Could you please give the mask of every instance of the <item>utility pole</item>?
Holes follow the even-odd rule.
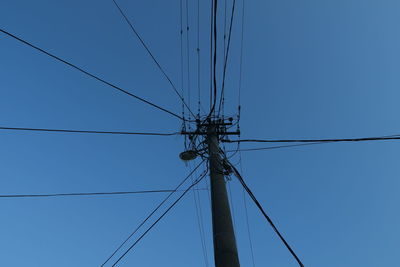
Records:
[[[189,139],[193,140],[195,136],[205,136],[208,147],[203,150],[208,150],[209,161],[211,194],[212,225],[213,231],[214,255],[215,267],[240,267],[238,254],[232,220],[229,202],[225,182],[225,172],[227,171],[222,161],[219,144],[219,136],[240,135],[240,131],[232,132],[228,132],[226,126],[232,126],[232,118],[228,118],[228,123],[222,119],[213,120],[209,119],[205,122],[197,121],[197,130],[193,132],[182,131],[181,135],[189,135]],[[191,160],[195,158],[197,154],[195,150],[189,150],[180,154],[181,159],[186,160]]]
[[[214,122],[211,122],[207,130],[207,136],[210,173],[211,195],[212,217],[214,252],[215,267],[240,267],[239,259],[237,249],[230,208],[225,182],[224,171],[225,171],[221,160],[219,142],[219,130],[218,123]]]

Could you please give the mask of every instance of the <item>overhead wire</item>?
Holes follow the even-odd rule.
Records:
[[[226,35],[227,31],[226,27],[227,23],[226,24],[227,16],[227,0],[224,0],[224,26],[223,43],[223,57],[225,60],[226,52]],[[226,94],[222,94],[221,96],[222,100],[222,110],[223,112],[224,111],[225,95]],[[222,112],[221,116],[224,117],[224,113]]]
[[[251,235],[249,219],[248,212],[247,202],[246,197],[246,193],[244,187],[242,187],[243,204],[244,206],[246,223],[247,233],[249,242],[250,256],[251,254],[252,263],[253,267],[255,267],[256,266],[255,261],[253,245],[253,243]],[[243,169],[242,158],[241,152],[239,150],[239,164],[241,173],[243,173]]]
[[[208,203],[210,208],[212,207],[211,200],[211,184],[209,184],[208,179],[205,179],[205,182],[207,190],[207,195]]]
[[[242,148],[234,150],[228,150],[225,152],[244,152],[253,151],[272,150],[277,149],[295,147],[304,146],[317,145],[322,144],[326,144],[329,142],[317,142],[313,143],[306,143],[289,145],[273,146],[269,147],[251,148]]]
[[[100,134],[121,135],[133,135],[154,136],[170,136],[177,135],[181,134],[179,132],[163,133],[140,132],[136,132],[116,131],[107,131],[87,130],[83,130],[61,129],[54,129],[36,128],[16,127],[12,127],[0,126],[0,132],[1,130],[12,131],[28,131],[39,132],[60,133],[69,133],[90,134]]]
[[[223,56],[225,59],[226,51],[226,26],[227,10],[227,0],[224,0],[224,26],[223,41],[224,41],[223,46]]]
[[[186,0],[186,44],[187,64],[187,81],[188,101],[188,109],[192,108],[191,107],[191,86],[190,59],[190,52],[189,33],[190,29],[189,24],[189,4],[188,0]],[[189,112],[189,122],[191,119],[191,113],[195,119],[196,117],[196,116],[193,112]],[[191,130],[191,124],[189,124],[189,130]]]
[[[234,232],[237,228],[236,227],[236,218],[234,204],[233,196],[232,193],[231,184],[230,182],[232,181],[228,181],[228,190],[229,196],[228,200],[230,204],[231,213],[232,213],[233,222],[233,226]]]
[[[214,45],[213,64],[213,79],[214,97],[214,101],[212,109],[210,113],[211,115],[215,109],[215,106],[217,98],[217,80],[216,76],[217,62],[217,53],[218,49],[217,44],[218,39],[217,36],[217,16],[218,4],[218,0],[214,0]]]
[[[301,267],[304,267],[304,265],[298,256],[291,247],[277,228],[271,219],[267,214],[264,209],[255,196],[251,190],[247,185],[242,176],[239,172],[234,165],[229,162],[228,162],[231,167],[233,170],[239,181],[242,185],[250,197],[268,222],[270,224],[274,231],[278,236],[290,253]]]
[[[237,228],[236,227],[236,220],[234,204],[232,192],[231,185],[231,177],[229,176],[227,176],[226,182],[228,189],[228,202],[231,204],[229,205],[233,220],[233,226],[234,232]],[[227,161],[230,157],[225,157],[226,147],[225,149],[225,144],[222,144],[222,149],[220,149],[221,152]]]
[[[84,74],[113,88],[117,90],[138,100],[165,112],[173,116],[182,120],[186,120],[184,118],[171,111],[168,110],[143,98],[136,95],[99,77],[63,59],[48,52],[43,49],[36,46],[29,42],[24,40],[9,32],[3,29],[0,29],[0,33],[1,32],[14,39],[24,44],[29,46],[34,49],[63,63],[79,71]]]
[[[180,72],[181,84],[181,93],[183,97],[185,95],[184,90],[184,64],[183,45],[183,0],[180,0],[180,66],[181,74]],[[182,103],[182,117],[186,118],[185,117],[185,106],[183,102]],[[186,151],[187,149],[187,145],[188,139],[186,135],[184,138],[184,145]],[[186,131],[186,121],[184,121],[183,120],[182,131]]]
[[[224,149],[225,152],[229,152],[229,153],[233,152],[233,154],[231,154],[231,155],[227,157],[227,159],[231,159],[232,158],[239,152],[240,146],[240,142],[238,142],[237,145],[236,150],[228,150]],[[239,133],[239,137],[240,139],[240,135]]]
[[[223,142],[228,143],[247,142],[268,143],[313,143],[317,142],[319,143],[330,142],[328,143],[337,142],[352,142],[373,141],[395,140],[400,140],[400,135],[390,135],[392,136],[370,137],[354,138],[332,139],[288,139],[274,140],[252,139],[230,140],[220,140]]]
[[[0,198],[28,198],[59,197],[80,196],[98,196],[119,195],[126,195],[139,194],[160,193],[167,193],[179,191],[179,190],[166,189],[164,190],[151,190],[131,191],[127,191],[105,192],[89,192],[67,193],[60,193],[38,194],[0,194]],[[197,191],[203,189],[196,189]]]
[[[197,0],[197,50],[196,48],[197,54],[197,77],[198,101],[197,118],[200,119],[201,99],[201,75],[200,52],[200,0]]]
[[[206,266],[209,266],[208,260],[207,243],[205,233],[204,221],[203,216],[202,205],[201,198],[199,193],[199,189],[197,187],[197,190],[193,191],[196,193],[199,205],[199,215],[200,219],[201,227],[203,233],[203,237],[204,247],[205,251],[204,251],[206,262]]]
[[[228,196],[229,194],[228,200],[230,204],[230,208],[233,220],[233,226],[235,231],[236,229],[236,220],[234,204],[232,192],[231,185],[231,177],[229,176],[227,176],[227,180],[226,183],[228,187]],[[225,155],[226,148],[224,142],[222,145],[222,154]],[[226,158],[227,160],[233,156]]]
[[[216,0],[210,0],[211,4],[210,21],[210,111],[212,110],[213,98],[213,55],[213,37],[214,19],[214,1]]]
[[[213,0],[214,5],[213,22],[213,73],[212,77],[213,83],[213,97],[212,104],[209,115],[208,115],[206,119],[209,119],[212,115],[214,113],[217,99],[217,80],[216,76],[217,62],[217,18],[218,3],[218,0]]]
[[[240,50],[240,54],[239,73],[239,77],[238,96],[238,119],[240,122],[241,104],[241,92],[242,86],[243,66],[243,56],[244,36],[244,29],[245,9],[245,0],[242,0],[242,14],[241,29],[241,33]]]
[[[206,172],[187,188],[162,214],[151,226],[147,228],[147,229],[131,246],[116,260],[112,266],[116,266],[116,264],[122,260],[137,244],[141,241],[143,237],[147,235],[150,230],[170,211],[186,194],[188,192],[206,176],[207,172],[206,170]]]
[[[200,237],[200,241],[201,243],[204,261],[206,267],[210,266],[209,265],[208,260],[207,245],[206,247],[205,233],[204,229],[202,212],[201,205],[201,200],[197,190],[196,190],[198,185],[197,185],[192,188],[192,189],[194,200],[196,217],[198,225]],[[193,176],[191,177],[192,183],[194,183],[194,181]],[[197,171],[195,171],[195,175],[197,176]],[[191,164],[189,163],[191,168],[192,168]]]
[[[128,241],[150,218],[154,215],[169,198],[187,181],[202,164],[205,161],[203,159],[177,186],[176,186],[174,190],[163,199],[153,210],[134,230],[112,253],[102,264],[101,266],[104,266]]]
[[[230,47],[232,31],[234,16],[235,12],[236,0],[233,0],[232,6],[232,10],[231,14],[229,30],[227,47],[226,50],[226,55],[224,55],[224,59],[223,74],[222,81],[221,94],[219,106],[218,111],[219,114],[222,107],[222,103],[224,99],[223,99],[225,88],[226,73],[228,60]]]
[[[286,145],[276,146],[264,147],[248,148],[240,149],[239,151],[247,152],[248,151],[256,151],[269,150],[285,148],[302,146],[306,146],[317,145],[333,143],[338,142],[352,142],[350,139],[320,139],[318,140],[323,140],[325,141],[309,142],[308,143],[309,139],[303,141],[307,141],[300,144]],[[392,140],[396,140],[400,139],[400,137],[396,137],[399,135],[388,135],[390,136],[386,136],[374,138],[358,138],[358,140],[354,142],[365,141],[377,141]],[[238,150],[229,150],[225,152],[234,152]],[[234,140],[239,143],[243,141],[244,140]],[[282,141],[284,140],[267,140],[270,141]],[[286,140],[284,141],[289,141],[290,140]],[[328,141],[328,140],[332,140],[333,141]],[[339,141],[334,141],[334,140],[338,140]],[[342,141],[342,140],[346,140],[347,141]],[[224,142],[223,140],[220,141]]]
[[[115,5],[124,19],[131,29],[134,34],[138,39],[147,52],[149,54],[153,61],[157,66],[159,70],[160,70],[171,86],[173,90],[177,95],[185,106],[188,108],[189,112],[193,114],[190,108],[190,107],[191,106],[186,104],[183,97],[178,91],[171,79],[155,57],[144,40],[136,29],[131,21],[127,16],[120,6],[118,4],[116,0],[112,0]]]

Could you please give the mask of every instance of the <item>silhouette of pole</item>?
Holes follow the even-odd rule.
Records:
[[[209,153],[209,158],[211,190],[212,221],[213,233],[214,253],[215,267],[240,267],[239,259],[237,249],[230,208],[227,193],[225,182],[224,171],[219,150],[220,152],[218,134],[216,125],[211,124],[208,128],[208,134],[207,138]]]

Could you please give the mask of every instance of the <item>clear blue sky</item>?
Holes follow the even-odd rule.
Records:
[[[400,2],[395,0],[258,0],[246,1],[241,126],[244,138],[339,138],[399,134],[400,94]],[[398,261],[400,215],[398,211],[400,166],[398,162],[400,144],[395,141],[389,142],[333,144],[265,151],[243,152],[243,171],[247,182],[307,267],[396,266]],[[183,149],[183,139],[178,137],[110,136],[11,132],[1,131],[0,136],[0,194],[71,192],[122,191],[172,188],[190,171],[177,157]],[[143,104],[1,34],[0,39],[0,126],[21,127],[173,132],[181,130],[180,120]],[[0,27],[133,92],[178,113],[182,110],[178,99],[121,17],[111,0],[84,1],[72,0],[2,0],[0,6]],[[154,195],[31,199],[0,199],[0,266],[14,267],[37,266],[99,266],[116,247],[165,195]],[[122,262],[119,266],[205,266],[203,258],[193,199],[190,193],[167,216]],[[180,88],[179,0],[128,1],[120,0],[122,6],[174,82]],[[297,265],[252,204],[248,201],[250,222],[256,266],[295,267]],[[228,69],[226,112],[234,115],[237,104],[239,55],[240,11],[239,7],[233,30],[231,62]],[[241,266],[252,266],[246,228],[241,187],[235,179],[231,183]],[[202,94],[204,107],[208,108],[208,29],[209,1],[201,1]],[[190,0],[192,96],[196,95],[195,26],[195,1]],[[209,209],[206,192],[201,192],[209,263],[213,262]]]

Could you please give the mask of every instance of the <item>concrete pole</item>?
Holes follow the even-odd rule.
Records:
[[[231,214],[227,193],[223,171],[224,172],[219,151],[219,141],[215,126],[211,125],[208,130],[208,140],[210,174],[211,190],[212,221],[213,231],[214,253],[215,267],[240,267],[239,259],[237,249]]]

